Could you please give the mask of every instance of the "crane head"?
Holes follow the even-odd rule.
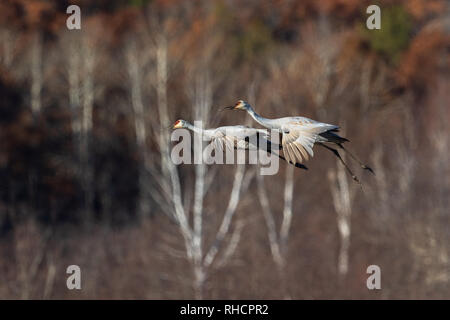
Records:
[[[244,111],[248,109],[249,108],[249,104],[246,101],[242,100],[238,100],[236,104],[234,106],[226,107],[226,109],[233,110],[244,110]]]
[[[178,120],[174,123],[172,128],[175,129],[183,128],[185,125],[185,121],[180,119],[181,120]]]

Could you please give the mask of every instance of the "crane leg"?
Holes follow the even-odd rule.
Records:
[[[293,163],[289,161],[288,163],[292,164],[293,165],[298,168],[305,169],[303,170],[308,170],[308,169],[305,165],[297,163]],[[282,156],[278,154],[277,154],[279,158],[287,162],[287,160]]]
[[[373,169],[363,163],[354,155],[348,150],[340,143],[336,143],[339,147],[349,154],[351,158],[360,164],[361,168],[362,168],[369,171],[370,172],[375,175]]]
[[[308,167],[302,164],[298,163],[293,163],[289,161],[289,162],[284,158],[286,157],[281,156],[278,151],[272,151],[272,144],[269,142],[267,145],[267,152],[277,155],[279,158],[293,165],[298,168],[305,169],[303,170],[308,170]],[[281,145],[279,145],[279,149],[281,149]]]
[[[356,177],[348,166],[344,161],[337,150],[333,148],[321,143],[316,143],[318,144],[325,148],[329,150],[339,159],[346,169],[354,181],[361,185],[361,183],[357,177]]]

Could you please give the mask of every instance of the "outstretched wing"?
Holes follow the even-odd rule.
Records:
[[[257,148],[263,139],[267,140],[268,135],[266,130],[262,129],[257,129],[244,126],[230,126],[226,127],[220,127],[216,129],[215,139],[225,144],[228,148],[239,149],[243,149],[247,150],[250,148]]]
[[[260,145],[269,146],[270,148],[270,142],[267,138],[268,135],[266,130],[251,128],[244,126],[227,126],[223,127],[220,127],[209,132],[208,137],[212,145],[210,147],[214,148],[215,153],[221,153],[227,150],[234,153],[234,149],[242,149],[246,150],[251,149],[257,149]],[[212,155],[207,153],[207,157]]]
[[[313,134],[307,132],[303,132],[299,130],[292,130],[287,133],[283,133],[282,138],[282,148],[285,158],[290,162],[294,164],[297,163],[302,163],[303,159],[308,161],[309,157],[308,154],[313,156],[313,150],[312,150],[315,140],[315,138]]]
[[[308,161],[309,156],[313,157],[313,147],[319,134],[331,130],[335,130],[339,128],[337,126],[313,121],[310,122],[302,120],[295,120],[287,124],[282,127],[282,147],[286,160],[294,164],[303,162],[303,160]]]

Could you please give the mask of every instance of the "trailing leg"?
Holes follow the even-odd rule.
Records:
[[[361,168],[367,170],[373,174],[375,174],[372,168],[371,168],[363,163],[355,156],[340,143],[336,143],[339,147],[349,154],[351,158],[360,164]]]
[[[322,143],[316,143],[329,150],[339,159],[346,169],[354,181],[361,185],[361,183],[357,177],[353,173],[346,163],[344,161],[337,150],[326,145]]]

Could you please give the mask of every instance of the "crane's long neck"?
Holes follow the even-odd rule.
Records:
[[[268,119],[261,116],[255,112],[251,106],[249,106],[247,110],[247,113],[257,122],[263,126],[270,129],[277,129],[277,126],[274,124],[272,119]]]
[[[195,126],[188,122],[186,122],[186,127],[194,132],[198,134],[203,134],[204,132],[205,131],[201,128]]]

